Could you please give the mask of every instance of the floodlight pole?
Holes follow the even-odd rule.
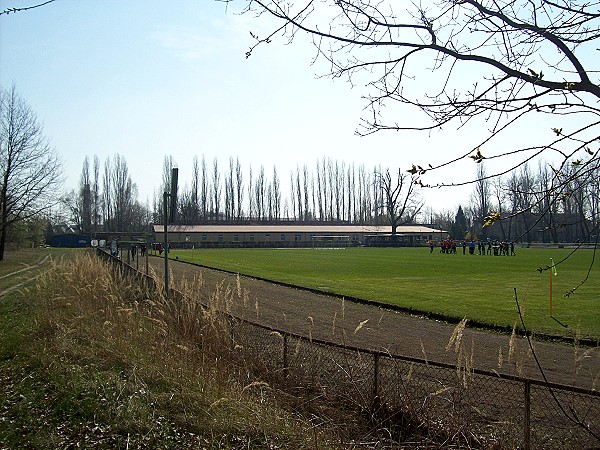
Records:
[[[172,168],[170,193],[165,190],[163,194],[164,216],[164,235],[165,265],[165,273],[164,277],[165,281],[165,298],[169,299],[169,281],[168,258],[169,247],[168,238],[168,223],[172,223],[174,220],[177,201],[178,169],[178,168]]]
[[[168,223],[168,200],[169,194],[165,191],[163,195],[164,217],[164,249],[165,253],[164,260],[165,273],[164,277],[165,283],[165,298],[168,299],[169,295],[169,281],[168,258],[168,233],[167,229]]]

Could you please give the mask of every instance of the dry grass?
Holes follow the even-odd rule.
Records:
[[[30,359],[20,365],[2,366],[4,379],[24,377],[20,381],[0,384],[5,400],[4,409],[14,422],[23,424],[6,430],[0,419],[0,447],[63,447],[69,445],[131,448],[150,447],[173,448],[332,448],[347,447],[347,441],[324,420],[302,414],[302,408],[290,409],[295,404],[303,403],[279,392],[266,382],[254,378],[250,369],[235,354],[227,317],[220,312],[229,310],[235,302],[248,303],[247,294],[238,286],[219,285],[208,291],[201,278],[177,287],[183,295],[164,296],[162,286],[153,291],[130,282],[118,271],[89,254],[79,254],[72,260],[56,264],[37,280],[37,285],[25,294],[36,306],[32,311]],[[20,397],[30,397],[25,405]]]
[[[409,446],[493,446],[480,433],[478,418],[488,413],[470,406],[470,397],[484,397],[490,393],[473,378],[473,340],[465,329],[466,319],[457,325],[445,349],[456,354],[456,372],[388,359],[379,366],[380,390],[398,395],[373,397],[373,363],[369,355],[322,346],[311,340],[316,320],[307,316],[308,340],[288,338],[286,345],[283,335],[232,320],[225,312],[246,312],[251,318],[260,313],[257,300],[251,302],[238,277],[230,284],[223,282],[209,288],[201,277],[176,286],[168,299],[163,295],[164,285],[146,289],[93,255],[81,253],[74,259],[56,263],[24,297],[31,305],[31,326],[20,332],[32,338],[27,359],[23,344],[7,352],[0,341],[0,448],[65,448],[71,446],[117,448],[377,448]],[[498,366],[508,365],[518,373],[527,355],[527,348],[518,348],[516,332],[505,355],[500,348]],[[346,324],[345,302],[332,318],[332,337],[367,329],[368,320]],[[287,344],[287,365],[284,369],[277,356]]]
[[[474,340],[472,337],[469,348],[463,340],[464,331],[468,320],[464,317],[456,326],[446,346],[446,352],[454,348],[454,352],[457,356],[456,369],[457,375],[462,384],[466,388],[473,372],[474,364]]]

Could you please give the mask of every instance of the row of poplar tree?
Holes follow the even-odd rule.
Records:
[[[231,158],[223,167],[216,158],[210,163],[203,157],[194,156],[191,168],[191,182],[179,187],[176,224],[225,223],[279,223],[289,221],[312,223],[327,222],[362,224],[390,224],[391,219],[398,225],[413,223],[426,223],[447,231],[452,239],[496,239],[510,241],[572,242],[594,240],[598,225],[595,220],[600,210],[600,166],[597,161],[582,173],[577,173],[578,167],[575,163],[558,174],[549,164],[539,163],[535,169],[526,163],[503,177],[487,177],[484,164],[478,164],[472,195],[458,210],[434,211],[424,205],[417,177],[400,170],[396,174],[380,167],[371,169],[326,158],[317,161],[312,169],[305,165],[287,174],[284,183],[276,167],[244,170],[238,159]],[[142,203],[123,156],[115,155],[101,163],[97,155],[84,161],[78,188],[64,196],[63,203],[72,221],[82,234],[93,234],[98,231],[142,232],[148,230],[150,224],[162,224],[163,212],[162,193],[170,183],[171,170],[175,164],[171,156],[164,159],[162,182],[155,192],[151,205]],[[488,216],[499,212],[501,218],[483,226]]]

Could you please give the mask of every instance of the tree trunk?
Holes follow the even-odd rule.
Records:
[[[0,228],[0,261],[3,261],[4,257],[5,246],[6,238],[6,226],[2,225]],[[4,225],[4,220],[3,223]]]

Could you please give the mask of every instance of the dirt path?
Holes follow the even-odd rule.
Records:
[[[36,279],[41,275],[38,272],[35,276],[31,277],[24,278],[26,272],[43,267],[48,261],[51,257],[51,255],[46,255],[42,260],[35,264],[31,266],[27,266],[22,269],[0,276],[0,280],[7,279],[17,279],[19,282],[10,286],[10,287],[0,291],[0,297],[1,297],[13,291],[18,289],[24,285],[27,284]]]
[[[453,345],[447,352],[446,348],[455,329],[455,325],[343,300],[298,289],[291,288],[246,277],[240,277],[240,287],[248,293],[245,308],[240,300],[236,313],[256,322],[303,335],[362,348],[384,350],[395,355],[401,355],[454,364],[458,361]],[[476,368],[539,379],[543,378],[532,356],[526,338],[518,338],[509,356],[510,336],[466,328],[462,337],[462,344],[473,350],[473,360]],[[600,347],[577,349],[573,346],[534,340],[534,349],[549,382],[600,389]],[[170,266],[175,280],[202,275],[206,288],[213,290],[217,283],[225,282],[237,291],[237,276],[170,260]],[[149,261],[159,275],[164,269],[164,261],[152,256]],[[498,367],[501,353],[502,367]]]

